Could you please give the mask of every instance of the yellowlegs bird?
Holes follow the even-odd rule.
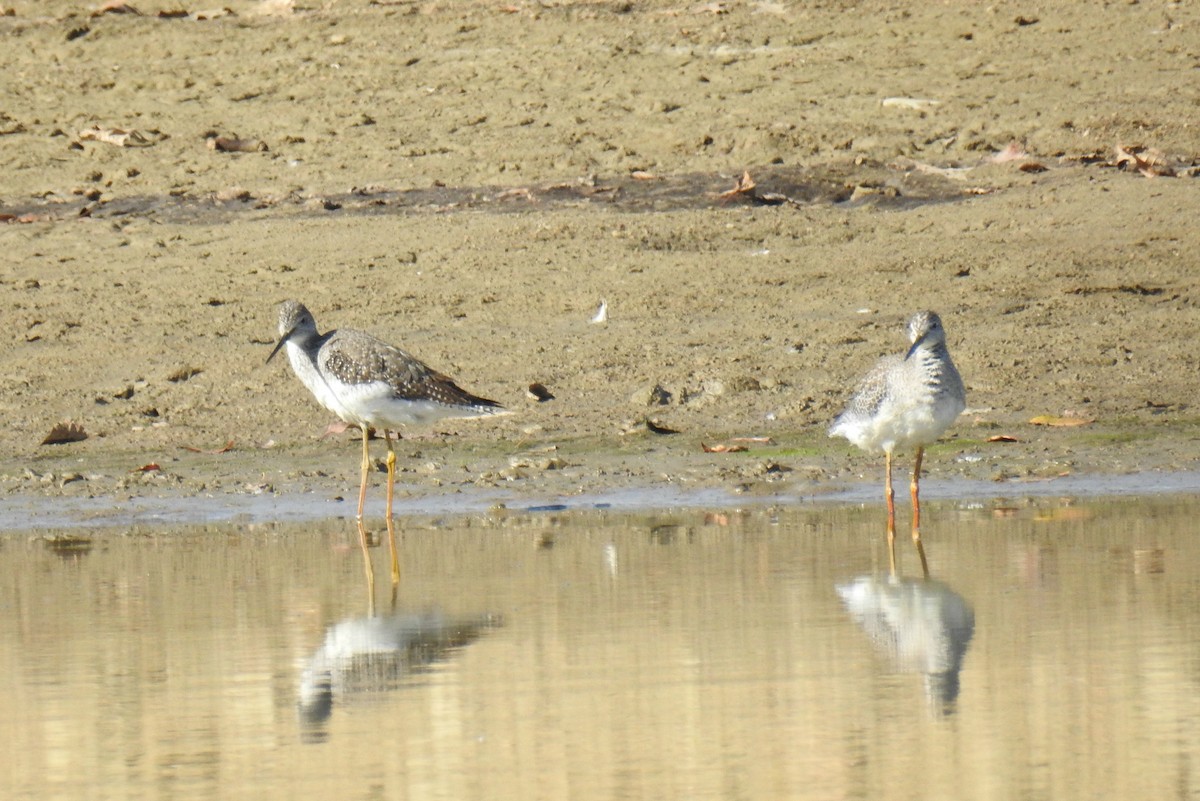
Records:
[[[297,376],[321,404],[344,421],[361,428],[363,451],[357,519],[363,551],[367,556],[369,580],[371,576],[363,516],[369,468],[369,428],[381,432],[387,445],[387,522],[393,587],[399,582],[399,569],[392,519],[392,511],[396,457],[390,433],[407,424],[431,422],[448,418],[472,417],[507,413],[497,402],[469,394],[448,377],[433,370],[409,354],[360,330],[342,329],[319,334],[313,315],[300,303],[291,299],[280,304],[278,326],[280,339],[268,358],[268,362],[286,345],[290,363]]]
[[[912,344],[904,356],[890,355],[881,359],[861,381],[847,407],[829,429],[829,436],[842,436],[868,452],[882,451],[886,458],[885,492],[888,512],[887,534],[894,560],[895,514],[892,474],[893,452],[897,446],[916,445],[916,454],[910,487],[913,510],[912,537],[920,550],[919,480],[925,445],[934,441],[955,421],[965,407],[965,393],[963,383],[946,347],[945,334],[940,317],[932,311],[920,311],[908,323],[908,335]]]

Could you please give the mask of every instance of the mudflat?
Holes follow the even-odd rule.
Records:
[[[1194,470],[1200,462],[1197,335],[1200,9],[1186,3],[610,2],[236,2],[213,8],[153,0],[125,5],[32,1],[0,3],[0,175],[0,321],[0,491],[11,495],[113,498],[263,493],[353,497],[359,472],[357,431],[339,432],[281,359],[263,364],[275,341],[278,302],[301,299],[323,328],[358,327],[400,346],[515,414],[406,432],[399,447],[402,492],[415,496],[501,489],[517,496],[571,495],[608,488],[713,487],[767,495],[879,480],[883,462],[825,434],[859,377],[880,355],[905,348],[904,322],[921,307],[939,311],[968,393],[968,410],[925,460],[930,474],[1010,482],[1158,470]],[[536,382],[554,397],[539,401],[527,388]],[[56,428],[64,443],[40,444]]]

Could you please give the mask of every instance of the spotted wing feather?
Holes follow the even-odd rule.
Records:
[[[449,377],[432,369],[406,351],[358,331],[349,336],[331,332],[321,351],[323,368],[340,381],[348,385],[385,382],[391,387],[393,397],[402,400],[425,400],[452,406],[500,409],[500,403],[473,395],[460,387]]]
[[[893,354],[880,359],[873,368],[862,378],[846,408],[835,421],[832,428],[837,429],[842,423],[868,419],[875,416],[890,394],[889,376],[893,373],[895,367],[904,360],[900,357]]]

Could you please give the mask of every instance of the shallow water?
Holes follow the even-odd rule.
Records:
[[[399,799],[828,798],[1191,798],[1200,794],[1200,547],[1193,532],[1200,501],[1168,497],[1070,503],[1045,500],[973,509],[931,504],[924,529],[931,578],[924,581],[914,550],[902,546],[898,575],[889,577],[877,510],[836,507],[631,515],[599,511],[409,520],[402,543],[403,580],[393,603],[387,593],[386,547],[373,552],[379,587],[372,611],[352,523],[136,528],[7,535],[0,550],[6,581],[0,593],[7,745],[0,759],[0,798],[384,798]]]

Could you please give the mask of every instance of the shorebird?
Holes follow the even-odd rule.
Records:
[[[452,379],[433,370],[408,353],[360,330],[342,329],[319,334],[314,317],[303,304],[290,299],[279,306],[278,329],[280,337],[267,362],[285,346],[293,371],[320,404],[346,422],[362,429],[362,465],[357,520],[363,552],[367,559],[368,579],[373,585],[363,514],[370,464],[369,432],[372,427],[383,434],[387,447],[387,522],[393,587],[399,583],[399,569],[392,518],[396,457],[390,433],[406,425],[455,418],[506,414],[500,403],[473,395],[459,387]]]
[[[920,311],[907,324],[911,345],[904,356],[895,354],[883,357],[860,382],[846,409],[835,420],[829,430],[829,436],[842,436],[868,452],[884,452],[886,459],[885,492],[888,512],[887,533],[894,563],[895,512],[892,473],[893,452],[899,446],[917,446],[910,487],[913,510],[912,538],[920,551],[919,481],[925,446],[934,441],[955,421],[965,407],[965,388],[947,349],[941,317],[931,311]]]

